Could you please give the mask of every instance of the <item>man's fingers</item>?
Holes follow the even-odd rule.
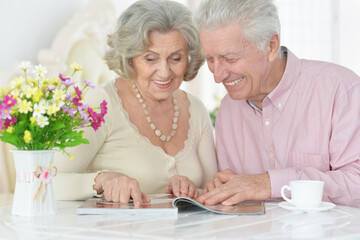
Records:
[[[213,195],[207,199],[206,199],[204,203],[207,205],[214,205],[222,202],[228,199],[233,196],[233,193],[232,193],[228,191],[222,191],[215,194]]]
[[[226,206],[230,206],[246,200],[243,196],[242,194],[238,193],[236,194],[222,202],[221,204]]]
[[[235,175],[236,174],[232,169],[228,168],[222,171],[225,175],[226,174]]]
[[[215,178],[213,182],[214,188],[219,187],[223,184],[218,178]]]
[[[221,172],[217,174],[217,178],[215,179],[218,179],[222,184],[226,183],[231,180],[238,175],[224,173],[222,172]]]

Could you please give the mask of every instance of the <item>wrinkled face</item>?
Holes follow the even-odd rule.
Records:
[[[213,73],[215,81],[224,85],[231,98],[239,100],[243,99],[258,100],[263,97],[262,86],[268,77],[271,66],[268,60],[268,53],[265,51],[262,52],[258,50],[254,44],[245,41],[242,34],[241,29],[238,24],[232,23],[215,30],[210,30],[202,29],[200,32],[200,38],[209,69]]]
[[[145,53],[135,57],[132,60],[133,67],[135,71],[135,81],[143,97],[158,101],[164,100],[172,96],[172,93],[180,87],[184,77],[188,62],[188,53],[187,44],[182,34],[179,31],[175,30],[168,33],[162,33],[155,31],[150,31],[149,36],[149,40],[151,44]]]

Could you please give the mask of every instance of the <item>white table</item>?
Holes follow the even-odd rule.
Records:
[[[219,215],[207,212],[181,213],[177,217],[171,216],[134,216],[112,215],[76,215],[76,210],[83,202],[73,202],[57,201],[57,215],[52,217],[20,217],[11,215],[11,195],[0,195],[0,239],[22,239],[26,240],[59,239],[99,239],[103,240],[110,239],[224,239],[228,238],[237,239],[354,239],[360,239],[360,209],[343,206],[337,206],[329,211],[309,214],[289,211],[278,207],[276,202],[266,202],[266,214],[259,216],[241,216]]]

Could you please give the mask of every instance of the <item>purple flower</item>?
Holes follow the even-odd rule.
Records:
[[[84,110],[83,110],[82,106],[78,106],[78,110],[81,116],[81,117],[83,120],[88,122],[88,116]]]
[[[48,85],[47,88],[49,91],[54,91],[56,88],[56,86],[52,85]]]
[[[63,80],[62,84],[68,86],[74,85],[74,82],[72,80],[68,79],[64,81]]]
[[[64,113],[68,113],[70,116],[74,117],[75,112],[76,114],[76,109],[67,107],[68,106],[63,106],[62,109]]]
[[[92,82],[84,79],[83,82],[88,86],[93,89],[96,87],[91,83]]]
[[[71,101],[73,100],[73,98],[72,94],[68,93],[66,93],[66,100]]]
[[[10,107],[9,107],[4,104],[5,105],[0,105],[0,119],[11,119],[11,117],[10,113],[11,111]]]

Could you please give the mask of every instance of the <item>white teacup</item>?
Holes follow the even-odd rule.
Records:
[[[324,185],[324,181],[310,180],[298,180],[294,181],[290,181],[290,185],[284,185],[281,189],[281,194],[282,198],[296,207],[301,208],[315,208],[319,206],[322,200],[323,191]],[[284,193],[285,189],[291,191],[291,199],[287,198]]]

